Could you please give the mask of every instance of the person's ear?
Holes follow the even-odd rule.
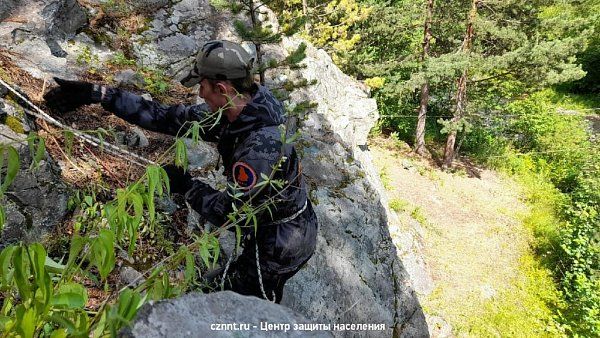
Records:
[[[218,93],[223,94],[228,94],[227,86],[223,83],[222,82],[218,82],[216,85],[216,86]]]

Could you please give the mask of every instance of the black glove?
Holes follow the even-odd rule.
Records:
[[[101,98],[101,86],[95,85],[91,83],[79,81],[72,81],[60,79],[55,77],[54,79],[59,86],[50,90],[49,92],[44,95],[44,98],[48,107],[60,113],[65,113],[74,110],[80,106],[95,103],[99,103]]]
[[[186,194],[187,190],[191,188],[193,183],[192,176],[181,168],[171,164],[163,166],[169,178],[170,192],[173,193]]]

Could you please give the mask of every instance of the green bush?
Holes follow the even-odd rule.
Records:
[[[566,302],[566,307],[560,310],[558,315],[567,333],[578,336],[600,336],[600,330],[600,206],[600,181],[597,174],[600,167],[600,153],[597,146],[586,131],[584,117],[574,112],[586,106],[577,105],[575,100],[567,99],[571,112],[566,113],[556,109],[565,99],[552,90],[545,90],[508,106],[506,110],[518,117],[506,130],[504,137],[512,142],[504,148],[504,154],[495,161],[489,161],[518,176],[528,192],[527,196],[532,207],[530,215],[524,220],[535,235],[534,249],[543,262],[552,268]]]
[[[400,199],[394,198],[389,201],[389,206],[392,210],[397,212],[401,212],[406,210],[408,206],[408,202],[405,201]]]

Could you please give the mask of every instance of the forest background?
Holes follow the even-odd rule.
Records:
[[[284,26],[303,24],[302,35],[319,47],[325,48],[344,71],[367,84],[377,100],[381,117],[375,133],[383,133],[410,144],[418,154],[432,157],[444,169],[453,171],[453,160],[458,156],[464,156],[480,165],[497,169],[515,175],[526,188],[533,212],[526,222],[536,237],[532,249],[542,265],[552,271],[558,296],[548,300],[554,312],[546,324],[565,334],[575,336],[600,336],[600,218],[599,214],[600,184],[597,173],[600,165],[597,132],[600,107],[600,0],[571,1],[555,0],[477,0],[421,1],[341,0],[329,1],[296,0],[291,1],[274,1],[271,5]]]

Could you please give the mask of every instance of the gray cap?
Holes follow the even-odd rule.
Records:
[[[206,43],[199,52],[197,56],[191,71],[181,82],[185,87],[191,87],[197,84],[204,78],[219,80],[230,80],[244,78],[251,72],[254,60],[246,50],[240,45],[236,43],[224,40],[214,40]]]

